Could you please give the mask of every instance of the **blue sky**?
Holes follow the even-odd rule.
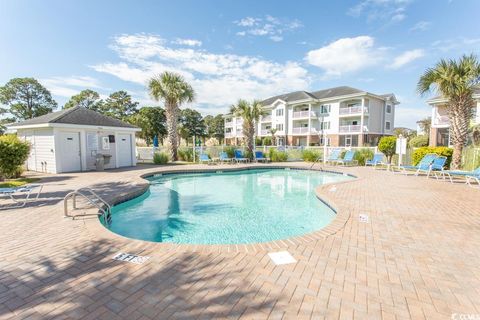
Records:
[[[317,90],[340,85],[347,85],[379,94],[393,92],[402,103],[397,110],[396,126],[415,127],[415,121],[430,114],[424,99],[416,94],[415,88],[419,75],[440,58],[457,58],[463,53],[480,53],[480,29],[478,25],[479,0],[439,0],[435,1],[405,0],[311,1],[80,1],[43,1],[5,0],[0,2],[0,85],[14,77],[36,77],[51,91],[61,106],[72,96],[87,87],[105,95],[117,90],[127,90],[143,105],[151,105],[145,86],[147,79],[165,70],[181,72],[197,92],[196,102],[191,106],[205,114],[223,112],[239,98],[260,99],[295,90]]]

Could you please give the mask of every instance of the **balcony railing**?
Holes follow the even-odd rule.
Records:
[[[444,115],[445,116],[441,116],[439,115],[435,117],[434,124],[437,125],[448,125],[450,124],[449,119],[449,117]]]
[[[317,130],[315,128],[301,127],[293,127],[292,129],[292,133],[295,134],[304,134],[313,133],[317,133]]]
[[[310,117],[316,117],[316,113],[312,111],[297,111],[293,112],[293,118],[308,118],[310,114]]]
[[[368,108],[366,107],[358,106],[354,106],[352,107],[343,107],[339,109],[339,114],[341,115],[360,114],[362,113],[362,108],[364,113],[368,113]]]
[[[340,133],[351,132],[360,132],[361,128],[361,125],[340,125],[339,127],[339,131]]]
[[[270,115],[266,115],[268,116],[262,116],[261,121],[262,122],[271,122],[272,120],[272,116]]]
[[[225,137],[229,138],[230,137],[234,137],[235,136],[233,132],[226,132],[225,135]]]
[[[271,135],[270,130],[268,129],[263,129],[261,130],[260,131],[260,135],[262,136]]]

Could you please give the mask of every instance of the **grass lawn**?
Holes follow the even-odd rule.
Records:
[[[36,182],[40,180],[39,178],[20,178],[16,179],[6,180],[2,182],[0,182],[0,188],[9,188],[18,187],[24,185],[28,183]]]

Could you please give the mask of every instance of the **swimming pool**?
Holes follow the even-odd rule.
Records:
[[[107,227],[113,232],[131,238],[157,242],[163,242],[197,244],[241,244],[271,241],[304,234],[323,228],[335,217],[335,212],[315,196],[314,188],[319,185],[353,179],[345,175],[306,170],[266,169],[257,169],[228,172],[189,173],[171,174],[148,178],[151,184],[149,190],[141,196],[113,207],[111,224]]]

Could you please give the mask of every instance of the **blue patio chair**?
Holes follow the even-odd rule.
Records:
[[[212,163],[212,159],[210,159],[208,155],[203,153],[199,155],[199,162],[201,163],[205,163],[209,164]]]
[[[358,161],[353,159],[355,158],[354,157],[356,152],[354,150],[350,150],[348,151],[347,151],[342,159],[337,160],[336,163],[347,166],[345,165],[350,164],[354,164],[356,161],[358,164]]]
[[[471,181],[469,180],[476,181],[478,184],[480,177],[480,167],[478,167],[478,168],[472,171],[465,171],[449,170],[445,170],[440,173],[440,174],[444,179],[448,176],[449,179],[452,184],[454,182],[454,178],[465,178],[465,182],[471,185]]]
[[[7,188],[0,188],[0,197],[7,197],[14,203],[4,206],[0,206],[0,210],[7,209],[20,208],[25,206],[27,202],[38,199],[41,193],[43,188],[43,184],[30,184],[21,187]],[[38,188],[36,195],[33,191]],[[33,193],[34,197],[30,197]]]
[[[334,149],[330,154],[326,160],[325,163],[327,163],[331,162],[333,164],[337,163],[341,154],[341,149]]]
[[[440,157],[435,158],[432,163],[427,173],[427,176],[428,178],[433,171],[435,177],[438,179],[437,171],[438,172],[442,172],[445,168],[446,163],[447,161],[447,157],[443,156],[438,156]]]
[[[237,149],[236,151],[235,149],[234,155],[235,155],[234,159],[237,163],[241,162],[245,162],[245,163],[249,162],[249,159],[245,157],[244,156],[242,152],[242,151]]]
[[[255,151],[254,156],[255,154],[255,161],[257,162],[261,161],[264,162],[268,162],[269,160],[269,158],[264,157],[264,155],[262,151]]]
[[[375,168],[378,165],[384,165],[383,160],[384,155],[381,153],[376,153],[378,154],[374,154],[373,159],[365,161],[365,166],[371,166]]]
[[[407,175],[413,171],[415,176],[416,175],[417,175],[421,172],[429,172],[430,169],[431,171],[431,166],[433,162],[438,156],[437,154],[426,154],[420,161],[416,166],[405,165],[397,166],[392,166],[392,170],[395,174],[396,171],[394,170],[398,169],[398,172]]]
[[[232,158],[228,157],[228,156],[227,152],[223,151],[221,152],[220,152],[219,156],[219,160],[221,163],[230,162],[230,164],[233,160]]]

